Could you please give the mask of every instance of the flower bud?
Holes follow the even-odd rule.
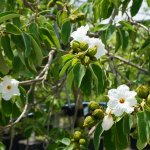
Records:
[[[75,23],[77,20],[77,16],[75,15],[71,15],[69,18],[72,23]]]
[[[80,47],[80,43],[77,41],[72,41],[71,44],[72,49],[75,51]]]
[[[86,66],[87,65],[90,63],[90,57],[86,56],[85,55],[83,62]]]
[[[88,43],[84,42],[80,42],[80,48],[82,51],[86,51],[88,48]]]
[[[84,121],[84,122],[83,126],[86,127],[91,127],[95,125],[96,123],[96,121],[94,117],[92,116],[87,116]]]
[[[81,59],[84,58],[85,54],[85,52],[80,52],[77,54],[77,58]]]
[[[95,109],[92,115],[96,118],[94,119],[103,119],[104,117],[104,113],[102,109]]]
[[[79,13],[77,16],[77,20],[81,20],[85,19],[85,14],[83,13]]]
[[[79,131],[75,131],[73,136],[74,140],[78,141],[80,139],[82,135],[83,134]]]
[[[137,95],[141,98],[147,98],[148,94],[149,94],[149,90],[147,86],[142,85],[138,87],[136,91],[137,91]]]
[[[91,47],[93,48],[89,48],[87,54],[88,56],[93,57],[97,52],[97,47]]]
[[[79,143],[77,142],[76,141],[73,145],[73,149],[76,150],[80,149],[79,148]]]
[[[82,138],[79,140],[79,144],[84,145],[86,144],[86,140]]]
[[[98,103],[94,101],[90,101],[89,105],[88,106],[91,111],[96,110],[94,109],[99,109],[100,107]]]

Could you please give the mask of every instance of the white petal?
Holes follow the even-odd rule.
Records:
[[[110,100],[116,99],[120,98],[118,96],[119,94],[117,90],[116,89],[112,89],[108,91],[108,96]]]
[[[124,110],[118,107],[116,107],[116,108],[112,110],[112,114],[113,114],[118,117],[122,115],[124,111],[122,111]]]
[[[118,99],[112,99],[114,100],[109,100],[107,104],[107,105],[110,109],[114,109],[116,106],[117,104],[118,106]]]
[[[5,100],[11,100],[9,99],[13,96],[10,94],[6,93],[2,93],[2,98]]]
[[[109,107],[107,107],[106,112],[107,114],[111,114],[112,113],[112,109]]]
[[[119,91],[123,93],[126,91],[129,91],[129,87],[127,85],[123,84],[124,85],[120,85],[117,89]]]
[[[113,119],[111,115],[106,115],[103,119],[102,126],[103,130],[107,131],[108,130],[111,128],[114,123]]]

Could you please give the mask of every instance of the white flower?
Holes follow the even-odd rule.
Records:
[[[90,40],[89,47],[89,48],[96,47],[97,47],[97,53],[95,55],[96,58],[98,59],[107,53],[106,49],[105,49],[104,45],[100,39],[96,38],[90,38],[89,42]]]
[[[103,130],[107,131],[108,130],[111,128],[114,123],[113,119],[111,114],[106,115],[103,119],[102,126]]]
[[[114,114],[116,116],[120,116],[125,112],[129,114],[133,112],[134,111],[134,107],[137,103],[137,100],[135,99],[136,93],[135,91],[129,91],[129,87],[125,85],[120,85],[117,89],[113,89],[109,90],[108,95],[109,99],[109,103],[108,101],[107,105],[111,110],[112,108],[112,114]]]
[[[17,95],[19,96],[20,94],[20,92],[18,88],[19,81],[18,81],[14,79],[9,78],[11,77],[6,76],[2,79],[4,80],[0,83],[0,93],[2,93],[2,98],[5,100],[9,100],[12,96]]]
[[[71,33],[71,37],[75,40],[79,41],[85,38],[86,37],[88,36],[86,36],[88,29],[89,31],[89,27],[87,24],[86,26],[82,26],[80,27],[75,31]]]

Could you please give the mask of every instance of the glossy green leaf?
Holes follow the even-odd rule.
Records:
[[[142,145],[145,145],[148,141],[149,140],[148,133],[148,126],[146,122],[145,116],[143,110],[142,112],[138,112],[137,115],[137,121],[138,135],[138,139]]]
[[[150,8],[150,0],[147,0],[147,3]]]
[[[30,54],[32,49],[31,44],[31,38],[27,33],[23,33],[22,36],[24,41],[25,49],[25,57],[29,57]]]
[[[65,54],[67,55],[63,55],[61,58],[62,63],[64,63],[70,59],[71,59],[76,55],[70,54]]]
[[[116,51],[120,48],[121,44],[121,37],[119,32],[117,30],[116,35],[116,39],[115,43],[116,41],[115,47],[115,51]]]
[[[23,66],[23,65],[18,55],[16,55],[15,57],[14,55],[13,64],[13,70],[15,73],[19,73],[19,72]]]
[[[73,71],[74,75],[74,79],[77,86],[79,88],[81,84],[83,78],[86,72],[86,70],[85,66],[80,63],[77,63],[74,67]]]
[[[125,115],[123,119],[123,133],[125,134],[129,134],[130,132],[130,124],[129,115]]]
[[[92,73],[91,72],[87,67],[86,72],[82,80],[81,85],[80,87],[84,94],[88,96],[91,95],[92,87]]]
[[[94,135],[94,140],[93,138],[94,142],[94,146],[95,150],[99,150],[100,140],[102,133],[103,133],[103,129],[101,124],[103,123],[101,122],[100,121],[96,127]]]
[[[70,69],[70,70],[67,76],[66,81],[66,86],[69,91],[73,90],[72,89],[72,87],[74,76],[73,69]]]
[[[114,32],[115,30],[115,26],[114,25],[110,25],[106,31],[105,37],[107,41],[108,40],[109,40]]]
[[[134,26],[130,23],[126,21],[120,21],[119,23],[125,27],[129,30],[133,31],[134,33],[135,31]]]
[[[9,23],[7,23],[6,26],[6,32],[17,35],[21,35],[22,33],[22,32],[16,25]]]
[[[13,18],[19,17],[20,15],[16,13],[12,12],[2,12],[4,13],[0,13],[0,24],[4,22]]]
[[[14,56],[13,55],[12,48],[11,50],[10,40],[9,36],[5,35],[7,36],[2,36],[1,39],[1,44],[4,50],[5,55],[11,60],[12,60]]]
[[[136,15],[138,12],[142,4],[143,0],[133,0],[133,2],[130,10],[131,14],[132,17]]]
[[[59,77],[62,77],[65,73],[68,68],[68,66],[69,68],[72,62],[72,58],[71,60],[67,61],[64,65],[59,74]]]
[[[5,61],[1,51],[0,52],[0,72],[4,74],[7,74],[9,72],[9,68]]]
[[[100,68],[99,64],[94,63],[90,65],[91,71],[92,71],[92,75],[93,75],[95,80],[95,84],[97,88],[97,92],[100,93],[102,93],[104,90],[104,86],[103,75],[101,67]]]
[[[122,3],[122,14],[124,14],[130,1],[131,0],[124,0]]]
[[[40,66],[42,64],[43,56],[42,51],[40,47],[33,37],[31,36],[30,35],[32,45],[33,47],[34,55],[32,56],[36,58],[32,60],[34,60],[34,64],[37,66]]]
[[[3,114],[7,116],[11,115],[12,111],[12,103],[13,102],[9,101],[2,100],[1,102],[2,110]]]
[[[70,21],[67,21],[63,23],[61,30],[61,38],[64,45],[67,45],[68,44],[71,31],[71,25]]]

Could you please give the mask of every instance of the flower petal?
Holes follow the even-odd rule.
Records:
[[[114,123],[113,119],[111,115],[106,115],[103,119],[102,126],[103,130],[107,131],[108,130],[111,128]]]

